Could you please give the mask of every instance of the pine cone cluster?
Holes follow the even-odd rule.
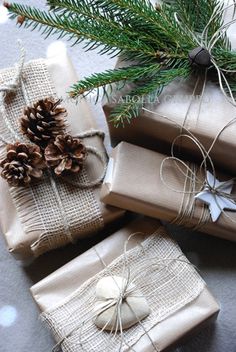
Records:
[[[69,135],[60,135],[46,147],[45,152],[45,159],[48,165],[54,169],[55,174],[59,176],[66,171],[70,171],[74,173],[77,173],[81,171],[83,166],[83,163],[87,155],[86,148],[79,138],[74,138]]]
[[[25,186],[29,184],[32,179],[38,179],[42,177],[45,166],[45,162],[43,156],[39,147],[38,146],[16,142],[15,144],[11,144],[7,145],[7,154],[5,159],[0,162],[0,165],[2,168],[1,176],[8,181],[11,186]]]
[[[61,176],[65,171],[70,171],[74,173],[80,172],[87,154],[86,148],[79,138],[75,138],[65,133],[65,125],[66,109],[60,105],[61,100],[55,100],[52,98],[46,98],[37,102],[30,106],[24,108],[24,115],[20,118],[21,132],[34,144],[27,144],[19,142],[7,145],[6,150],[7,154],[5,159],[0,162],[0,166],[2,169],[1,176],[8,181],[11,186],[23,186],[27,185],[34,179],[42,178],[43,173],[43,169],[47,167],[53,169],[56,175]]]
[[[23,116],[20,119],[21,128],[22,132],[29,140],[38,145],[43,149],[46,147],[51,140],[55,139],[56,136],[64,133],[65,129],[65,118],[67,114],[66,109],[60,105],[61,101],[59,100],[55,100],[52,98],[47,98],[38,101],[31,106],[28,106],[24,108]]]

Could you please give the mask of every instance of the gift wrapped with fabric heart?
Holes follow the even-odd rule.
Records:
[[[9,249],[17,258],[24,259],[37,256],[47,251],[75,241],[79,238],[95,234],[107,224],[120,217],[123,212],[118,209],[101,204],[99,195],[101,183],[106,167],[106,154],[103,143],[103,133],[96,128],[96,124],[86,101],[82,99],[78,105],[72,104],[68,99],[64,100],[68,86],[76,80],[76,74],[65,52],[47,59],[41,59],[24,63],[24,54],[22,49],[21,60],[17,66],[0,71],[1,114],[0,119],[1,157],[0,200],[0,224]]]
[[[148,218],[141,218],[133,221],[129,224],[35,285],[31,289],[32,294],[42,313],[41,317],[48,325],[56,339],[55,351],[60,348],[64,351],[78,351],[82,350],[86,352],[101,351],[111,352],[132,350],[136,352],[151,351],[163,352],[168,350],[183,339],[197,331],[208,322],[214,320],[219,310],[218,304],[193,266],[187,259],[173,239],[167,234],[165,228],[156,220]]]

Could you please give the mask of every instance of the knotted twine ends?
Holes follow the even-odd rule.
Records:
[[[118,276],[107,276],[99,280],[96,286],[96,302],[94,308],[94,312],[96,315],[94,322],[97,327],[103,330],[107,330],[112,332],[119,331],[130,328],[132,326],[142,320],[150,314],[150,309],[146,299],[133,283],[129,283],[124,277]]]

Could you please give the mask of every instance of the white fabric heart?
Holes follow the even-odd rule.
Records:
[[[105,330],[112,331],[127,329],[142,320],[150,314],[150,309],[146,299],[138,289],[131,283],[127,285],[127,281],[125,278],[117,276],[108,276],[99,280],[96,286],[96,296],[97,302],[95,303],[94,312],[96,313],[96,317],[94,321],[95,325],[100,328]]]

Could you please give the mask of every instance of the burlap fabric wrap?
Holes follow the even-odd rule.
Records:
[[[84,189],[76,188],[61,180],[46,175],[44,179],[36,184],[32,184],[29,188],[10,188],[11,197],[16,208],[26,235],[36,231],[40,233],[38,240],[30,245],[35,257],[46,251],[56,248],[74,240],[81,235],[85,236],[98,230],[103,227],[103,219],[98,202],[94,195],[92,188]],[[18,119],[21,115],[24,106],[43,98],[51,96],[56,98],[56,92],[45,61],[44,59],[33,61],[25,65],[22,74],[22,83],[16,94],[9,95],[6,99],[6,114],[1,114],[0,119],[0,133],[3,138],[8,141],[13,142],[17,140],[28,142],[20,132]],[[7,82],[13,79],[16,72],[15,68],[11,68],[0,71],[0,82]],[[88,182],[88,178],[85,167],[78,180],[83,183]],[[1,144],[1,151],[3,155],[5,146]],[[93,166],[90,161],[90,169],[97,166]]]
[[[192,266],[184,256],[178,246],[166,233],[163,227],[159,227],[154,233],[147,237],[138,245],[128,251],[126,255],[127,265],[131,273],[131,280],[146,298],[150,307],[151,311],[150,315],[139,323],[128,329],[123,332],[123,343],[121,348],[120,334],[113,335],[98,329],[93,322],[93,307],[95,296],[95,288],[98,281],[103,277],[113,275],[124,276],[124,255],[122,254],[114,260],[101,271],[86,281],[74,292],[52,309],[45,311],[42,316],[49,326],[55,336],[57,341],[62,341],[61,345],[63,352],[71,352],[84,351],[88,352],[99,351],[127,351],[144,335],[160,322],[170,316],[196,298],[202,291],[205,285],[204,281],[200,277]],[[161,261],[157,267],[151,265],[151,258],[155,258]],[[158,347],[155,347],[155,341],[152,341],[153,350],[158,351]],[[97,252],[93,253],[96,257]]]

